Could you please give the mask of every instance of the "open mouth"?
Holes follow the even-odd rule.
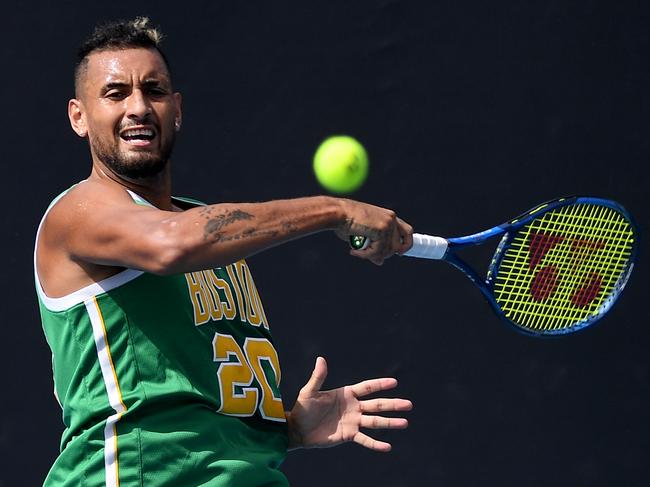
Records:
[[[135,128],[133,129],[127,129],[121,132],[120,137],[126,142],[132,145],[136,145],[140,146],[149,145],[156,135],[155,131],[153,129],[145,128]]]

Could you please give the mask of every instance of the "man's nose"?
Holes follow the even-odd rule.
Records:
[[[136,89],[130,95],[127,99],[127,112],[126,114],[128,118],[136,119],[147,118],[150,114],[152,109],[148,99],[141,91]]]

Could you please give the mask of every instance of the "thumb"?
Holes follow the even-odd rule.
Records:
[[[328,371],[327,368],[327,363],[324,358],[320,356],[316,358],[315,366],[311,376],[309,380],[302,389],[302,392],[311,393],[318,392],[321,388],[327,376]]]

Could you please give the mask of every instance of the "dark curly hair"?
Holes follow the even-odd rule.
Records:
[[[168,60],[160,46],[163,36],[160,30],[150,25],[150,20],[146,17],[137,17],[131,20],[118,20],[98,25],[90,36],[82,43],[77,52],[77,62],[74,73],[75,89],[78,90],[80,78],[87,68],[89,55],[94,52],[117,49],[118,50],[141,47],[158,50],[169,72],[170,68]]]

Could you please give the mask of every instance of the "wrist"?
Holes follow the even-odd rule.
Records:
[[[289,451],[297,449],[302,448],[302,437],[299,432],[299,430],[294,423],[290,410],[285,412],[287,422],[288,432],[288,444],[287,449]]]
[[[344,199],[331,196],[324,196],[317,196],[318,201],[318,205],[326,215],[327,227],[332,230],[337,230],[347,223],[347,212],[345,206],[345,201]]]

